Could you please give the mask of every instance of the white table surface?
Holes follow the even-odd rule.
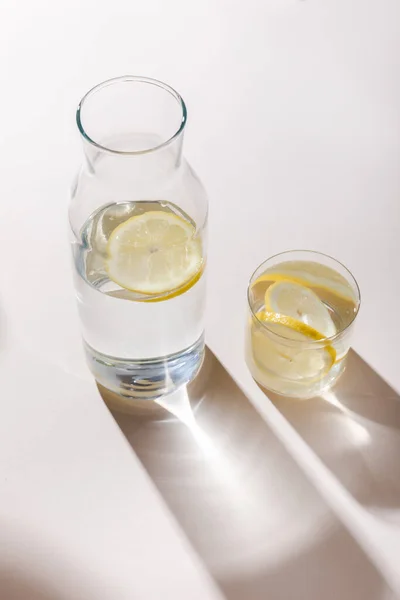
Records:
[[[217,588],[99,399],[82,357],[70,274],[66,213],[70,181],[82,155],[73,115],[78,100],[94,83],[122,74],[143,74],[164,80],[180,90],[190,110],[185,152],[208,189],[211,204],[207,342],[312,481],[392,585],[400,591],[400,506],[393,508],[388,519],[364,509],[255,385],[244,364],[242,345],[246,283],[255,266],[271,254],[291,248],[317,249],[337,257],[353,271],[362,290],[362,305],[353,347],[392,387],[400,391],[399,351],[400,157],[400,5],[397,0],[205,0],[201,2],[149,0],[142,3],[121,0],[105,3],[91,1],[3,0],[0,6],[1,108],[2,122],[0,141],[1,172],[0,365],[1,397],[0,442],[0,572],[14,568],[40,576],[59,597],[105,600],[175,598],[218,599]]]

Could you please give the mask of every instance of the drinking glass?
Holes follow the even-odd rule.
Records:
[[[126,76],[101,83],[88,92],[79,103],[76,119],[83,145],[84,161],[73,187],[69,213],[76,294],[87,361],[96,380],[107,389],[131,398],[151,399],[173,391],[194,378],[200,367],[204,356],[204,330],[207,198],[203,186],[182,155],[183,136],[187,120],[186,106],[180,95],[169,86],[157,80],[142,77]]]
[[[251,277],[248,288],[248,314],[246,330],[246,362],[254,378],[261,386],[278,394],[299,398],[308,398],[319,394],[333,385],[344,370],[353,326],[360,307],[360,293],[357,282],[346,267],[329,256],[312,251],[290,251],[273,256],[261,264]]]

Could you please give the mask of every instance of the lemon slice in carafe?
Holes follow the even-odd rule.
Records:
[[[110,236],[107,246],[107,257],[105,266],[110,279],[123,288],[137,293],[151,295],[164,294],[185,286],[190,287],[197,279],[201,273],[203,264],[202,249],[200,239],[195,237],[195,228],[193,224],[174,214],[165,212],[161,211],[149,211],[143,214],[131,217],[114,229]]]

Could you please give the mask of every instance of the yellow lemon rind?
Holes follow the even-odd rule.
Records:
[[[303,335],[312,341],[322,341],[327,338],[325,336],[312,327],[292,317],[287,316],[272,312],[262,310],[256,313],[257,319],[262,323],[270,323],[283,325]],[[329,344],[323,347],[329,354],[332,360],[331,368],[336,361],[336,350]]]

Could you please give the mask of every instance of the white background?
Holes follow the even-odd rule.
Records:
[[[394,581],[400,547],[393,529],[363,518],[329,474],[251,383],[243,362],[242,337],[246,282],[257,264],[273,253],[294,248],[315,249],[335,256],[350,268],[361,286],[362,306],[354,342],[355,349],[394,387],[400,390],[399,354],[400,154],[400,6],[397,0],[205,0],[201,2],[148,0],[143,3],[121,0],[105,3],[92,1],[2,0],[0,7],[1,123],[0,148],[1,198],[0,273],[2,417],[0,421],[0,522],[6,522],[17,553],[31,561],[30,551],[13,530],[32,530],[33,539],[42,538],[45,555],[55,539],[63,542],[63,563],[82,561],[83,571],[102,569],[103,581],[119,582],[121,598],[128,598],[133,585],[138,598],[157,598],[151,574],[156,563],[160,579],[174,597],[194,598],[211,597],[211,582],[179,532],[98,399],[81,355],[70,274],[66,218],[69,186],[80,159],[80,144],[73,119],[77,102],[90,87],[106,78],[126,74],[146,75],[164,80],[181,92],[190,110],[184,151],[209,191],[211,208],[208,331],[209,344],[311,476]],[[130,568],[131,556],[139,557],[141,577],[135,577]],[[177,560],[181,566],[179,579],[170,575]],[[153,536],[158,539],[151,549],[144,542]],[[145,509],[148,519],[134,517]]]

